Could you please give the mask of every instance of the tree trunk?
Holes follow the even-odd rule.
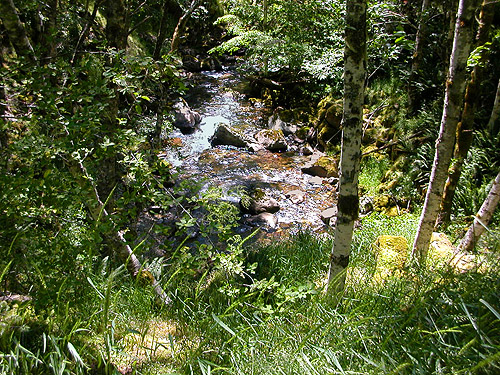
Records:
[[[127,46],[128,26],[128,21],[127,10],[123,1],[124,0],[106,0],[104,4],[104,13],[107,21],[106,28],[106,35],[109,46],[116,48],[118,50],[125,50]]]
[[[498,84],[494,103],[490,118],[488,125],[488,128],[491,134],[494,136],[500,131],[498,122],[499,123],[498,119],[500,114],[500,80],[499,80]]]
[[[500,172],[495,179],[487,197],[483,203],[474,220],[473,223],[460,243],[457,250],[460,251],[469,251],[473,249],[479,238],[485,230],[485,228],[489,223],[500,200]]]
[[[420,95],[417,83],[419,77],[420,67],[422,61],[423,49],[425,38],[428,6],[430,0],[423,0],[422,3],[418,27],[415,39],[415,47],[413,55],[408,85],[408,98],[409,114],[415,114],[416,110],[420,107]]]
[[[468,82],[464,101],[464,105],[461,118],[456,130],[456,143],[453,157],[454,161],[450,169],[444,190],[440,213],[438,220],[437,225],[448,224],[450,219],[452,204],[456,189],[467,154],[471,146],[473,138],[473,129],[475,113],[480,97],[480,85],[483,80],[485,71],[485,65],[490,53],[482,53],[481,60],[473,69],[470,81]],[[489,33],[494,13],[494,4],[488,0],[484,0],[483,3],[479,20],[479,28],[476,40],[476,47],[484,45],[488,40]]]
[[[0,17],[6,30],[7,30],[8,36],[18,56],[26,58],[32,62],[36,61],[33,48],[27,36],[24,26],[20,20],[18,13],[14,4],[13,0],[0,0]]]
[[[474,17],[479,0],[460,0],[456,23],[453,47],[450,58],[450,66],[447,79],[443,111],[439,135],[436,144],[436,150],[428,188],[412,252],[412,259],[421,264],[425,262],[431,238],[439,211],[443,190],[452,156],[455,139],[455,132],[459,121],[466,80],[466,67],[472,41]]]
[[[94,3],[92,13],[91,13],[80,34],[77,42],[74,49],[70,63],[74,66],[79,54],[79,49],[83,44],[88,37],[90,33],[91,28],[95,21],[97,14],[99,8],[103,1],[104,0],[96,0]],[[86,8],[86,13],[88,16],[88,12]]]
[[[103,10],[107,21],[106,28],[106,35],[109,46],[119,51],[125,51],[127,47],[128,26],[127,25],[127,10],[124,4],[123,0],[105,0]],[[117,154],[112,150],[102,161],[98,181],[98,187],[99,195],[110,201],[109,205],[113,208],[114,204],[113,189],[121,183],[118,171]],[[120,106],[120,98],[117,86],[112,82],[107,83],[114,92],[114,95],[108,99],[108,107],[102,113],[102,125],[103,135],[113,142],[119,125],[117,119]],[[115,64],[120,62],[111,60],[109,64]]]
[[[57,20],[57,18],[59,11],[59,0],[47,0],[48,12],[46,17],[47,21],[44,25],[42,39],[42,63],[45,64],[51,61],[55,57],[56,51]]]
[[[335,231],[335,238],[330,260],[327,291],[329,296],[335,296],[343,291],[345,282],[345,270],[348,265],[354,224],[358,216],[359,199],[358,194],[358,178],[361,153],[361,143],[364,93],[366,74],[366,0],[351,0],[347,2],[344,58],[344,97],[343,101],[342,138],[340,169],[340,182],[338,202],[338,210]]]
[[[191,4],[189,8],[180,18],[177,24],[172,37],[171,46],[169,53],[171,54],[177,51],[180,44],[180,40],[185,30],[188,21],[191,15],[198,6],[200,0],[192,0]]]
[[[170,0],[165,0],[163,7],[162,15],[154,51],[153,55],[153,59],[157,61],[161,59],[161,50],[166,38],[168,22],[169,15],[177,19],[179,19],[182,15],[182,9],[176,1]]]

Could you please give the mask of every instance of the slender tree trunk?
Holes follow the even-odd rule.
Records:
[[[420,66],[422,61],[426,30],[427,12],[430,0],[422,0],[422,3],[418,27],[415,39],[415,45],[409,79],[408,88],[409,113],[414,114],[420,105],[420,95],[417,84],[420,72]]]
[[[42,40],[42,47],[43,51],[42,54],[43,64],[45,64],[55,57],[56,51],[57,20],[59,11],[59,0],[48,0],[47,3],[48,9],[47,18],[47,22],[44,24]]]
[[[476,109],[480,98],[480,85],[484,78],[485,66],[489,53],[483,53],[480,63],[475,66],[471,74],[471,78],[467,85],[461,120],[458,125],[456,131],[456,143],[453,157],[454,161],[450,168],[448,177],[445,185],[439,218],[438,219],[437,225],[448,224],[450,219],[453,199],[467,154],[471,146],[473,138],[473,128]],[[494,13],[494,4],[488,0],[484,0],[483,3],[479,20],[479,28],[476,40],[476,47],[484,45],[488,40],[489,33]]]
[[[6,30],[7,30],[8,36],[18,56],[24,57],[33,62],[36,61],[33,48],[27,36],[25,28],[20,19],[16,8],[14,4],[13,0],[0,0],[0,17]]]
[[[80,34],[77,42],[74,49],[70,63],[74,65],[77,60],[79,54],[79,50],[88,37],[90,33],[91,28],[95,21],[97,14],[97,12],[103,1],[104,0],[98,0],[94,2],[93,10],[91,14],[84,26]],[[88,12],[85,13],[88,14]]]
[[[489,223],[500,200],[500,172],[495,179],[487,197],[483,203],[474,220],[473,223],[460,243],[458,247],[458,251],[471,251],[477,243],[479,238],[485,230],[485,228]]]
[[[361,153],[361,142],[364,94],[366,74],[366,0],[351,0],[347,2],[344,58],[344,95],[343,106],[341,159],[340,164],[340,182],[338,202],[338,211],[335,229],[335,238],[330,260],[327,291],[328,295],[335,296],[343,291],[345,283],[345,270],[349,262],[350,250],[354,223],[358,216],[359,199],[358,194],[358,178]]]
[[[450,66],[447,79],[443,111],[439,135],[436,144],[436,150],[428,188],[412,252],[412,258],[421,264],[425,262],[431,238],[439,211],[441,200],[455,141],[455,132],[459,121],[466,80],[466,67],[472,41],[474,17],[479,0],[460,0],[455,29],[455,35],[452,52],[450,58]]]
[[[498,120],[500,113],[500,79],[498,83],[498,84],[494,103],[490,118],[488,125],[488,128],[491,134],[495,136],[499,131],[499,127]]]
[[[172,37],[171,46],[169,53],[173,53],[177,51],[180,44],[180,40],[185,30],[188,21],[191,15],[198,6],[199,4],[199,0],[192,0],[191,4],[189,8],[180,18],[177,24]]]
[[[168,22],[169,15],[174,18],[179,19],[182,15],[182,9],[176,1],[170,0],[165,0],[163,4],[163,8],[162,15],[161,19],[154,51],[153,55],[153,59],[157,61],[161,59],[161,50],[166,38]]]
[[[106,35],[109,46],[119,51],[125,51],[127,47],[128,26],[127,23],[127,10],[123,0],[105,0],[103,7],[104,14],[107,20],[106,29]],[[110,202],[109,204],[112,208],[114,204],[113,190],[121,181],[118,171],[117,155],[113,150],[102,162],[100,170],[98,189],[100,195]],[[108,101],[108,107],[102,114],[102,126],[103,136],[113,141],[119,125],[117,120],[120,106],[120,98],[117,86],[113,82],[107,83],[114,92],[114,94]],[[110,64],[120,63],[117,60],[111,59]]]

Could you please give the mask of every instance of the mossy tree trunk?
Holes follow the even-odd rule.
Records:
[[[451,166],[444,190],[440,213],[438,220],[438,225],[449,223],[454,195],[462,170],[462,168],[473,140],[473,131],[475,114],[478,104],[480,96],[480,86],[484,76],[489,55],[487,48],[482,54],[480,60],[473,69],[470,80],[467,85],[461,119],[457,126],[456,133],[456,142],[453,157],[454,161]],[[488,41],[490,28],[493,18],[495,5],[488,0],[484,0],[482,6],[479,21],[479,27],[476,39],[476,48],[485,45]]]
[[[26,58],[32,62],[35,62],[35,54],[32,46],[29,40],[24,26],[20,19],[15,5],[13,0],[0,0],[0,18],[2,19],[3,25],[7,32],[9,39],[15,50],[18,56]]]
[[[489,223],[500,200],[500,172],[493,182],[488,195],[474,219],[474,220],[458,247],[458,251],[469,251],[473,249],[479,238],[484,232],[486,227]]]
[[[463,100],[467,74],[466,68],[473,37],[473,28],[475,12],[479,3],[479,0],[460,0],[456,21],[454,41],[450,59],[450,65],[447,78],[443,112],[438,139],[436,141],[436,148],[432,170],[423,208],[412,251],[412,259],[421,264],[425,263],[431,238],[439,211],[441,200],[453,152],[455,140],[455,133],[460,117]]]
[[[358,194],[358,179],[360,160],[364,94],[366,73],[366,0],[352,0],[347,2],[344,59],[344,92],[342,130],[342,137],[339,184],[338,209],[335,231],[335,238],[332,250],[328,275],[328,282],[327,291],[328,295],[334,297],[343,291],[345,283],[345,271],[348,266],[354,223],[358,216],[359,199]]]

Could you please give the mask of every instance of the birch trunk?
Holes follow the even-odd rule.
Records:
[[[11,43],[18,56],[26,58],[32,62],[35,62],[35,56],[33,48],[28,38],[23,24],[20,19],[16,8],[14,4],[13,0],[0,0],[0,17],[6,30]]]
[[[500,172],[495,179],[487,197],[483,203],[474,220],[473,223],[460,243],[457,250],[460,251],[469,251],[473,249],[479,238],[485,230],[485,228],[489,223],[500,200]]]
[[[450,169],[448,177],[445,186],[437,225],[446,224],[450,221],[451,210],[456,188],[462,171],[462,168],[473,140],[473,128],[476,109],[480,98],[480,85],[484,78],[485,66],[490,53],[483,53],[479,62],[473,69],[470,80],[467,85],[461,119],[457,126],[456,133],[456,142],[453,157],[454,161]],[[488,40],[489,33],[494,13],[494,4],[488,0],[484,0],[482,6],[479,21],[479,27],[476,39],[476,47],[484,45]]]
[[[327,291],[328,296],[335,296],[343,291],[345,283],[345,270],[348,265],[354,224],[358,216],[359,201],[358,196],[358,178],[361,153],[361,142],[364,94],[366,71],[366,0],[352,0],[347,2],[344,59],[344,92],[342,129],[342,140],[340,170],[340,175],[337,219],[335,229],[335,238],[330,260]]]
[[[467,62],[472,42],[474,16],[479,0],[460,0],[457,16],[453,46],[450,58],[450,65],[447,79],[444,103],[439,135],[436,144],[436,150],[428,188],[417,232],[412,251],[412,259],[421,264],[425,262],[431,238],[439,211],[443,191],[454,148],[455,138],[455,132],[459,121],[464,95]]]
[[[488,125],[489,130],[492,135],[496,135],[499,131],[498,119],[500,114],[500,79],[498,83],[494,104]]]
[[[423,0],[419,19],[419,23],[415,39],[415,45],[409,79],[408,88],[408,99],[409,113],[414,114],[420,105],[420,94],[417,87],[417,82],[419,75],[420,67],[422,59],[426,28],[427,12],[429,4],[429,0]]]

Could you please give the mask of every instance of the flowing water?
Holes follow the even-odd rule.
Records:
[[[274,153],[267,151],[252,152],[244,149],[227,146],[210,146],[210,139],[219,123],[225,123],[245,131],[251,130],[255,133],[258,129],[266,127],[270,111],[261,102],[247,99],[240,91],[243,83],[235,71],[227,70],[222,72],[205,72],[193,75],[193,89],[187,99],[191,107],[202,115],[202,121],[198,130],[191,134],[183,134],[177,130],[173,131],[171,143],[177,145],[168,152],[168,157],[171,163],[178,168],[182,176],[194,178],[199,181],[205,181],[204,186],[218,186],[225,192],[235,188],[260,188],[279,202],[281,209],[275,214],[279,223],[278,232],[308,227],[314,230],[321,230],[325,228],[320,216],[320,212],[334,205],[335,188],[326,182],[314,182],[309,175],[302,173],[300,167],[310,159],[296,152]],[[299,190],[305,193],[303,202],[294,204],[286,195],[292,190]]]

